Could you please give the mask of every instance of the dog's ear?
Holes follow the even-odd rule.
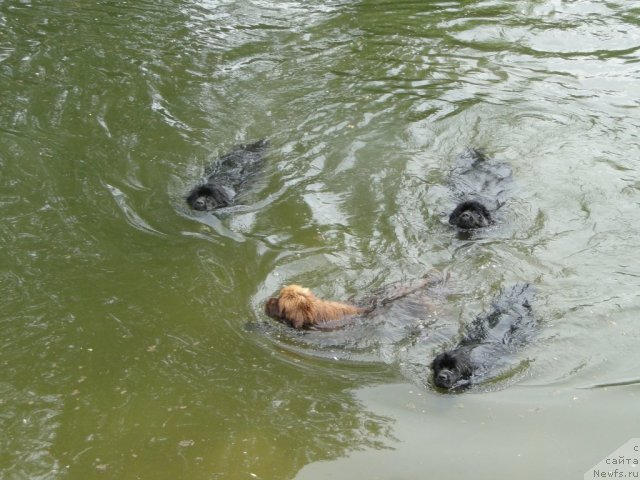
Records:
[[[444,358],[446,354],[445,353],[441,353],[436,356],[432,362],[432,368],[435,370],[441,369],[443,365]]]
[[[294,328],[299,329],[307,325],[311,325],[316,323],[316,316],[314,312],[314,299],[299,294],[294,296],[280,296],[280,304],[283,317],[290,321]]]
[[[290,317],[291,325],[296,329],[300,329],[304,327],[307,323],[305,320],[305,315],[299,312],[294,312]]]

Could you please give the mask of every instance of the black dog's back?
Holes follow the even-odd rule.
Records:
[[[268,140],[262,139],[251,144],[243,144],[235,146],[232,151],[222,156],[214,166],[209,174],[209,184],[213,181],[224,183],[237,188],[248,180],[260,170],[261,163],[265,155],[268,144]]]
[[[478,315],[469,326],[465,335],[459,344],[464,345],[478,345],[484,343],[489,343],[497,345],[503,345],[507,348],[516,347],[527,342],[534,329],[534,319],[531,304],[533,297],[533,288],[528,284],[518,284],[500,293],[492,302],[490,312]]]
[[[477,316],[469,325],[463,338],[454,349],[441,353],[433,360],[432,367],[436,386],[448,389],[469,385],[473,376],[475,380],[496,374],[509,362],[509,357],[529,342],[535,332],[536,322],[531,306],[534,294],[533,289],[529,284],[519,284],[501,292],[494,300],[490,311]]]
[[[186,202],[195,210],[212,210],[232,205],[240,189],[259,172],[269,143],[265,138],[254,143],[238,145],[230,152],[222,156],[207,172],[208,178],[206,183],[195,187],[186,198]]]
[[[496,197],[500,195],[504,189],[504,181],[511,178],[512,174],[510,167],[503,163],[492,161],[485,153],[480,150],[472,148],[467,148],[459,157],[454,173],[455,180],[454,187],[463,195],[471,195],[475,194]]]

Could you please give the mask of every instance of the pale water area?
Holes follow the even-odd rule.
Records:
[[[587,470],[640,432],[640,173],[640,2],[626,0],[276,1],[21,1],[0,1],[0,476],[4,479],[488,479],[581,479]],[[529,282],[535,289],[536,334],[497,375],[460,394],[436,391],[429,376],[432,358],[458,341],[465,327],[504,287]],[[410,284],[436,268],[446,280],[420,296],[393,304],[380,314],[331,331],[295,331],[264,316],[262,303],[289,282],[305,285],[325,299],[367,298],[393,284]],[[446,221],[452,204],[450,175],[461,152],[476,147],[512,170],[513,182],[498,224],[469,236],[458,235]],[[262,173],[237,206],[213,213],[191,213],[183,199],[210,164],[237,144],[268,138],[271,142]]]

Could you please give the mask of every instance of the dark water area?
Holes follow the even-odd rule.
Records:
[[[627,1],[392,1],[265,2],[261,0],[184,2],[176,1],[0,1],[0,432],[0,479],[252,479],[577,478],[640,431],[639,400],[640,184],[640,5]],[[458,395],[438,392],[429,380],[431,359],[458,341],[465,328],[507,286],[525,282],[535,286],[536,335],[496,376]],[[264,316],[262,303],[287,283],[303,284],[325,299],[362,299],[396,285],[409,285],[437,269],[444,281],[385,307],[374,316],[331,331],[294,331]],[[509,168],[514,178],[497,224],[470,235],[458,235],[447,222],[452,207],[451,176],[460,155],[470,146]],[[238,205],[214,213],[189,211],[184,197],[214,161],[238,144],[265,138],[271,141],[263,172]]]

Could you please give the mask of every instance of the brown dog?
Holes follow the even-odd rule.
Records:
[[[271,317],[285,322],[297,329],[309,327],[325,322],[336,320],[349,316],[368,313],[371,309],[360,308],[352,305],[319,299],[307,288],[296,285],[288,285],[281,289],[279,297],[270,297],[265,304],[265,313]]]

